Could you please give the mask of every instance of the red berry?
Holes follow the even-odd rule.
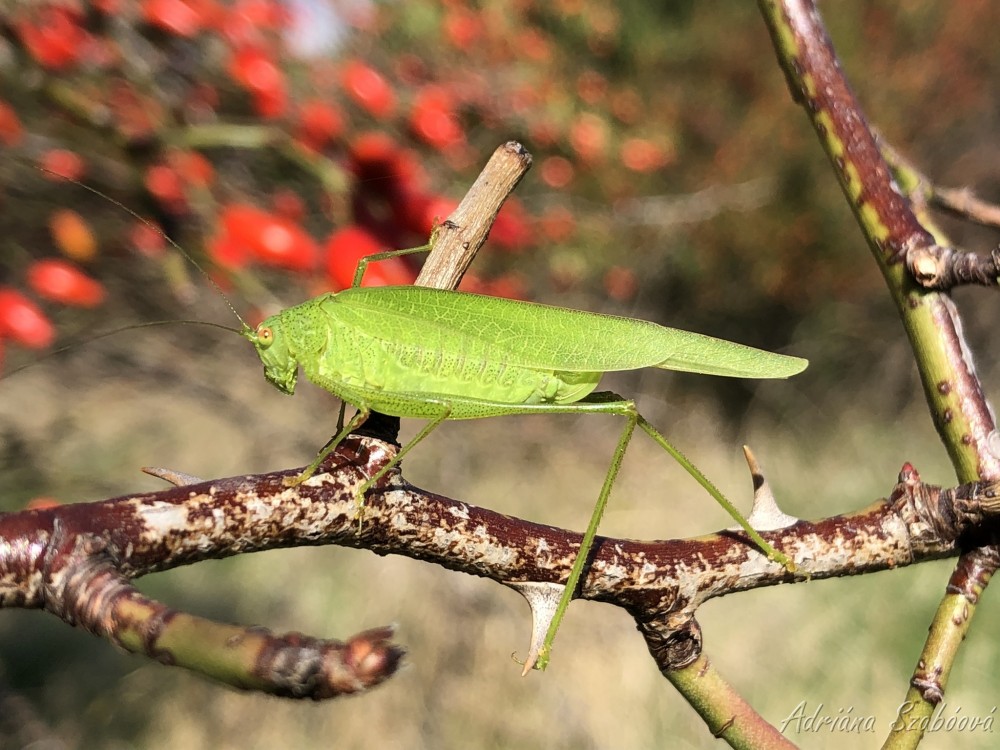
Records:
[[[486,29],[482,17],[478,12],[465,8],[457,7],[448,10],[443,21],[443,29],[445,38],[458,50],[464,53],[483,36]]]
[[[283,87],[268,91],[258,91],[252,92],[253,107],[257,114],[266,119],[274,119],[282,116],[287,108],[288,100],[286,92]]]
[[[105,289],[102,285],[69,262],[57,259],[44,259],[33,262],[27,269],[27,280],[29,285],[40,297],[66,305],[81,307],[95,307],[101,304],[105,297]]]
[[[629,138],[622,144],[620,152],[622,162],[628,169],[638,172],[651,172],[669,163],[668,155],[662,148],[647,139],[637,138]]]
[[[183,181],[175,169],[166,165],[161,164],[152,166],[146,171],[144,183],[147,190],[164,208],[176,213],[184,213],[187,205]]]
[[[0,335],[28,348],[44,348],[49,346],[55,338],[54,328],[49,320],[33,302],[13,288],[0,288]]]
[[[415,99],[410,115],[410,127],[415,134],[429,145],[440,150],[456,145],[464,141],[464,133],[455,114],[455,103],[453,98],[444,88],[437,86],[427,86],[420,90]]]
[[[143,4],[143,11],[146,19],[149,23],[177,36],[188,37],[193,37],[202,29],[204,22],[202,8],[186,0],[147,0]]]
[[[551,156],[545,158],[540,165],[540,175],[543,182],[550,187],[556,189],[564,188],[573,180],[574,174],[574,169],[572,163],[567,159],[561,156]]]
[[[292,222],[275,215],[269,215],[269,219],[260,236],[256,247],[258,260],[266,264],[298,271],[310,271],[316,264],[319,253],[316,243],[305,231]]]
[[[533,236],[529,217],[520,201],[512,197],[507,200],[497,216],[489,235],[490,240],[498,247],[508,252],[518,252],[524,249],[530,243]]]
[[[328,103],[318,100],[312,100],[302,104],[299,113],[299,137],[308,146],[314,150],[319,151],[342,135],[344,131],[344,120],[339,111]]]
[[[24,130],[19,118],[13,108],[5,102],[0,101],[0,143],[7,146],[15,146],[23,139]]]
[[[373,116],[379,118],[389,117],[395,109],[395,96],[391,87],[384,77],[377,71],[362,62],[354,60],[347,63],[344,68],[341,77],[342,85],[349,96],[360,106]]]
[[[76,152],[64,149],[50,149],[42,154],[39,165],[47,172],[46,176],[53,179],[57,178],[78,181],[83,177],[85,166],[83,159]]]
[[[62,70],[76,63],[89,38],[79,23],[78,14],[69,8],[52,5],[43,7],[19,22],[14,24],[26,49],[39,64],[51,70]]]
[[[49,226],[54,242],[63,255],[78,262],[85,262],[93,259],[97,251],[97,245],[96,240],[89,226],[80,214],[70,209],[58,209],[51,214],[49,220]]]
[[[258,113],[267,117],[274,117],[283,113],[287,104],[287,88],[283,72],[271,58],[266,51],[257,46],[247,45],[237,51],[230,64],[230,73],[233,78],[251,92]]]
[[[546,63],[551,60],[553,52],[553,46],[549,38],[539,29],[530,27],[525,29],[518,39],[518,46],[526,58],[541,63]]]
[[[242,20],[257,28],[278,30],[287,25],[289,21],[289,9],[282,4],[273,0],[239,0],[232,8],[232,14],[240,16]]]
[[[212,184],[215,177],[214,168],[210,160],[196,151],[188,151],[178,150],[168,153],[167,161],[183,182],[198,187],[206,187]]]
[[[608,128],[603,119],[592,113],[584,113],[578,117],[571,127],[569,136],[572,147],[584,162],[598,162],[604,157],[607,146],[608,136]]]
[[[164,253],[166,246],[166,241],[162,233],[146,222],[136,220],[129,232],[129,244],[140,254],[153,258],[159,257]]]
[[[608,296],[620,302],[627,302],[634,298],[638,290],[638,281],[633,270],[619,266],[615,266],[608,269],[604,276],[603,283]]]
[[[542,235],[548,240],[555,243],[567,242],[574,234],[576,227],[575,217],[569,209],[563,206],[553,206],[545,210],[539,218],[539,228]]]
[[[224,232],[237,247],[226,247],[226,236],[219,237],[220,246],[215,249],[217,253],[222,252],[231,259],[239,259],[239,247],[245,248],[253,258],[265,264],[297,271],[308,271],[315,267],[319,254],[319,249],[311,236],[291,221],[252,206],[241,204],[231,204],[222,211],[220,218]]]

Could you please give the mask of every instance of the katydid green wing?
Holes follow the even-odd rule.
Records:
[[[522,366],[568,371],[616,371],[651,367],[724,376],[750,378],[785,378],[803,371],[808,363],[804,359],[778,354],[695,333],[665,327],[651,322],[488,296],[418,287],[356,287],[332,295],[360,313],[371,313],[372,334],[381,326],[379,315],[395,314],[417,327],[423,322],[443,326],[468,336],[474,336],[516,356]],[[364,315],[353,316],[355,324],[365,328]]]

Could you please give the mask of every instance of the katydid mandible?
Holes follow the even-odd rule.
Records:
[[[351,289],[319,296],[267,318],[254,330],[245,327],[242,334],[252,342],[263,364],[266,379],[287,395],[294,392],[300,366],[309,380],[358,408],[358,412],[323,449],[312,464],[291,483],[306,480],[342,440],[376,411],[392,416],[429,420],[422,430],[358,490],[360,514],[364,493],[443,421],[521,414],[596,413],[624,416],[625,424],[563,593],[534,667],[545,668],[554,636],[578,585],[627,446],[637,425],[683,466],[726,510],[769,557],[791,567],[789,559],[771,547],[711,482],[638,413],[634,402],[609,392],[594,393],[603,373],[649,367],[742,378],[785,378],[805,370],[807,361],[644,321],[466,293],[419,287],[359,287],[367,259],[363,259]],[[426,249],[417,248],[372,256],[377,259]]]

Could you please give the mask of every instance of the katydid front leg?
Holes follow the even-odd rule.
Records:
[[[355,415],[319,452],[313,462],[295,477],[286,477],[283,484],[288,487],[294,487],[300,485],[314,474],[322,463],[339,445],[346,437],[360,427],[369,418],[370,410],[366,407],[360,407]]]

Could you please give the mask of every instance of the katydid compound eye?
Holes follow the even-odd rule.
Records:
[[[256,336],[260,344],[265,347],[270,346],[273,342],[273,333],[271,328],[263,325],[257,327]]]

